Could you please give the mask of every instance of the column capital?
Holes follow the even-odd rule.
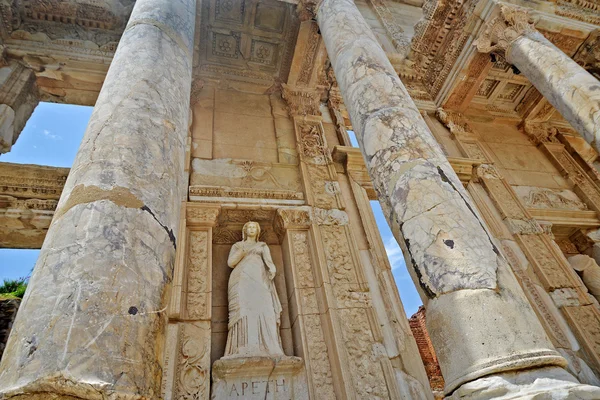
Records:
[[[321,95],[317,89],[309,89],[296,87],[284,84],[282,86],[282,97],[285,101],[288,107],[288,111],[291,117],[312,115],[321,117],[320,108],[319,110]]]
[[[506,53],[513,42],[523,35],[535,31],[533,21],[526,8],[504,5],[500,6],[498,15],[487,22],[482,33],[474,44],[477,48],[479,52],[499,54],[506,59]]]
[[[317,18],[316,17],[317,10],[322,0],[300,0],[297,5],[296,11],[301,21],[305,21]]]

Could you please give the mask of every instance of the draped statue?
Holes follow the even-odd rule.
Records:
[[[271,257],[270,251],[266,243],[258,241],[260,233],[260,227],[258,223],[249,221],[242,228],[243,240],[234,244],[231,249],[228,260],[229,267],[233,269],[229,279],[228,288],[229,317],[227,341],[224,358],[267,356],[284,356],[279,332],[282,307],[273,280],[276,273],[276,269]]]

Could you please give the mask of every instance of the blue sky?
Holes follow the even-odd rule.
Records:
[[[43,103],[39,104],[16,143],[9,153],[0,155],[0,162],[7,162],[68,167],[72,165],[74,159],[92,111],[92,107]],[[413,315],[417,310],[421,301],[407,271],[402,253],[391,233],[378,202],[371,202],[375,216],[393,271],[407,315]],[[28,250],[0,249],[0,282],[5,279],[12,279],[28,276],[38,257],[39,250]],[[357,145],[355,140],[352,136],[353,144]]]

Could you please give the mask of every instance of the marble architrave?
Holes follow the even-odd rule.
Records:
[[[185,184],[184,163],[189,111],[194,25],[196,10],[196,0],[138,0],[121,40],[64,189],[19,314],[16,320],[0,366],[0,397],[33,399],[102,398],[140,399],[160,397],[160,380],[164,331],[166,323],[166,285],[170,281],[174,262],[182,188]]]
[[[526,9],[505,5],[501,5],[498,16],[489,21],[486,28],[476,42],[479,52],[493,52],[502,56],[510,63],[518,68],[544,97],[596,150],[600,152],[600,84],[597,79],[537,31],[531,22]]]
[[[553,348],[505,260],[500,254],[469,198],[370,29],[351,0],[324,0],[317,13],[317,18],[338,82],[371,177],[395,237],[404,247],[410,261],[414,278],[428,304],[428,327],[447,383],[445,390],[448,394],[464,384],[487,375],[508,371],[547,366],[563,366],[567,363]],[[572,381],[565,381],[565,387],[572,385]]]

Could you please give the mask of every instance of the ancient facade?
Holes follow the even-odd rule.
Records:
[[[369,202],[379,200],[427,311],[426,326],[444,379],[443,394],[451,399],[531,398],[600,399],[600,47],[600,3],[596,0],[509,1],[471,0],[0,0],[0,153],[9,152],[39,101],[95,106],[72,169],[0,163],[0,247],[42,249],[0,362],[0,399],[201,399],[216,398],[322,399],[434,399],[434,395],[401,302]],[[250,276],[263,284],[241,293],[238,284]],[[255,344],[250,353],[231,349]],[[250,221],[256,222],[255,231],[241,230]],[[355,133],[359,146],[352,147],[350,131]]]

